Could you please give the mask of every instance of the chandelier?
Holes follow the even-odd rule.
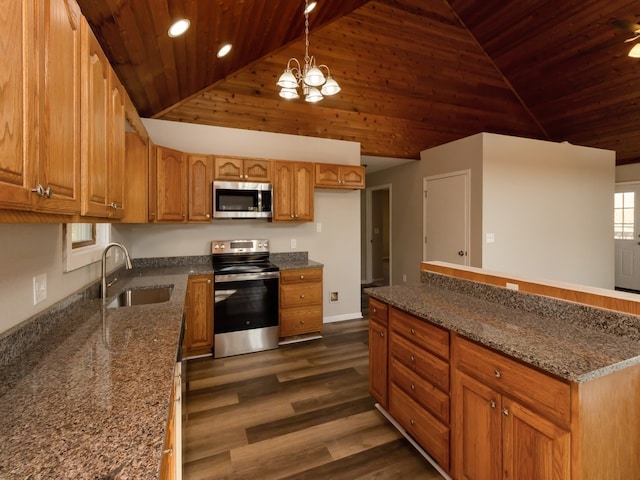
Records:
[[[309,13],[315,5],[309,8],[308,0],[305,0],[305,8],[304,12],[305,20],[305,50],[304,65],[302,66],[296,58],[289,59],[287,66],[276,84],[281,90],[279,94],[282,98],[293,100],[300,98],[298,91],[298,87],[300,87],[306,102],[314,103],[322,100],[326,96],[337,94],[341,89],[337,82],[331,77],[329,69],[326,65],[316,65],[314,56],[309,56]],[[322,72],[322,68],[326,69],[327,76]]]

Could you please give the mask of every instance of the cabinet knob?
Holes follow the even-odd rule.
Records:
[[[300,294],[300,298],[303,299],[305,298],[305,295],[304,294]]]
[[[415,425],[415,421],[412,419],[410,419],[410,423],[412,426]]]
[[[413,384],[411,384],[410,388],[413,392],[415,389],[415,385]]]
[[[33,192],[42,197],[51,198],[52,194],[52,191],[50,186],[45,189],[41,184],[38,184],[35,189],[31,189],[31,192]]]
[[[502,413],[504,416],[508,416],[509,414],[509,413],[508,409],[504,408],[502,409]]]
[[[384,337],[384,332],[380,332],[379,335],[380,333],[380,337]]]
[[[206,214],[206,218],[210,218],[210,214]]]
[[[211,279],[208,279],[207,282],[207,284],[211,284]]]
[[[306,321],[302,320],[300,322],[303,326],[305,322]]]
[[[410,330],[411,335],[415,335],[415,331],[413,328],[411,329]]]
[[[490,400],[489,402],[489,406],[493,409],[497,408],[496,407],[496,402],[494,400]]]
[[[494,376],[497,378],[501,378],[501,372],[497,369],[495,369],[494,372]]]
[[[291,218],[295,218],[293,214],[291,214]]]
[[[415,358],[412,354],[410,357],[411,362],[415,362]]]
[[[300,275],[300,278],[301,280],[304,279],[304,275]]]
[[[373,311],[373,313],[377,313],[377,310],[374,306]]]

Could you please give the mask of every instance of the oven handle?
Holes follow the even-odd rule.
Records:
[[[217,275],[214,274],[214,288],[216,283],[221,282],[239,281],[258,280],[277,278],[279,278],[279,271],[273,272],[244,273],[235,274]]]

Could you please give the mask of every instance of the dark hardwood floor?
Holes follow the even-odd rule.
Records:
[[[368,392],[368,322],[364,319],[324,325],[323,339],[282,347],[276,350],[220,359],[199,359],[189,361],[187,367],[187,393],[184,405],[187,416],[183,429],[185,480],[208,479],[329,479],[333,480],[378,479],[442,479],[439,475],[374,407],[374,401]]]

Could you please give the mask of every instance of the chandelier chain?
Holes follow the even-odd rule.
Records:
[[[310,60],[309,53],[309,18],[309,12],[307,11],[308,7],[308,0],[305,0],[305,8],[304,12],[305,16],[305,63],[308,64]]]

